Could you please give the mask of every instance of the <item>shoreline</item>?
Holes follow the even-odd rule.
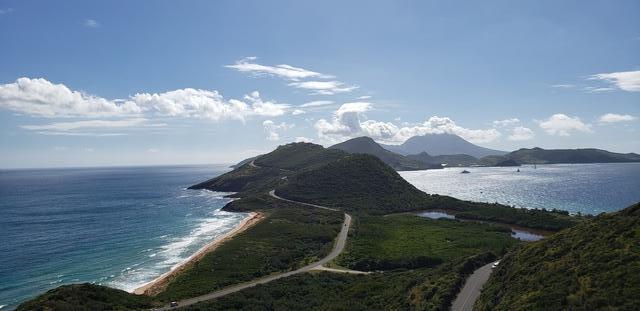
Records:
[[[131,293],[138,295],[143,295],[154,296],[160,293],[168,284],[172,280],[181,272],[185,270],[189,266],[202,259],[202,257],[218,248],[219,246],[263,220],[266,216],[262,213],[256,212],[252,212],[247,216],[241,222],[228,232],[216,238],[212,241],[202,247],[196,252],[181,263],[177,265],[153,280],[140,286],[132,291]]]

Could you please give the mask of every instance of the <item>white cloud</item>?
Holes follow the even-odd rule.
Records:
[[[632,121],[637,120],[637,117],[631,115],[625,114],[624,115],[611,113],[608,113],[603,115],[599,118],[599,122],[604,123],[612,123],[621,122]]]
[[[267,135],[266,139],[272,141],[278,141],[280,138],[278,132],[282,130],[282,131],[290,129],[294,127],[294,124],[288,124],[284,122],[277,124],[274,122],[270,120],[266,120],[263,122],[263,126],[266,133],[267,131]]]
[[[552,85],[551,87],[556,88],[563,88],[567,89],[569,88],[573,88],[576,86],[572,84],[554,84],[556,85]]]
[[[295,109],[292,111],[292,115],[297,115],[304,114],[307,113],[303,110],[299,109]]]
[[[157,94],[158,93],[151,94],[145,93],[133,95],[130,99],[140,106],[153,111],[163,116],[180,117],[190,117],[208,119],[216,121],[228,119],[232,119],[244,121],[246,117],[255,115],[262,116],[276,116],[283,115],[288,107],[288,105],[262,100],[259,93],[254,91],[249,95],[244,96],[245,101],[233,99],[227,101],[216,91],[212,91],[188,88]]]
[[[71,90],[63,84],[54,84],[44,79],[32,79],[24,77],[18,79],[13,83],[4,84],[0,85],[0,107],[19,113],[33,116],[52,117],[87,116],[91,117],[139,114],[143,111],[136,103],[128,101],[124,102],[109,101],[109,100],[82,92]]]
[[[361,96],[356,99],[360,99],[358,100],[364,100],[372,98],[372,96],[366,95],[362,96]]]
[[[521,141],[533,139],[535,137],[535,133],[529,128],[519,126],[514,128],[513,128],[511,133],[508,137],[509,140],[516,141]]]
[[[610,83],[614,85],[618,88],[625,91],[632,92],[640,92],[640,71],[627,71],[623,72],[604,73],[593,75],[588,80],[599,80],[604,81]]]
[[[588,87],[584,87],[583,90],[589,93],[597,93],[610,92],[615,90],[615,88],[611,87],[596,87],[586,86]]]
[[[317,77],[329,77],[320,73],[297,67],[284,64],[272,66],[258,64],[252,61],[256,60],[256,57],[249,57],[238,61],[232,65],[226,65],[225,67],[234,69],[242,72],[246,72],[256,76],[266,75],[275,76],[290,80],[296,80]]]
[[[92,137],[108,137],[121,136],[125,136],[128,134],[122,133],[102,133],[82,132],[78,132],[56,131],[38,131],[37,134],[53,136],[69,136]]]
[[[298,88],[305,89],[313,91],[312,94],[319,95],[332,95],[338,93],[350,92],[358,88],[358,86],[349,86],[339,81],[306,81],[302,82],[293,82],[288,85]]]
[[[315,107],[318,107],[330,105],[334,103],[333,101],[327,100],[322,100],[318,101],[314,101],[308,102],[299,106],[302,108]]]
[[[570,117],[564,114],[554,114],[545,121],[540,121],[538,125],[550,135],[566,136],[570,136],[572,132],[576,131],[588,133],[591,132],[590,126],[584,123],[577,117]]]
[[[146,150],[148,151],[146,152],[153,153],[158,153],[160,150],[156,148],[150,148]]]
[[[450,118],[434,116],[430,118],[421,124],[413,126],[406,126],[400,127],[390,122],[384,122],[372,120],[362,121],[365,112],[372,109],[372,104],[364,102],[357,102],[355,103],[347,103],[341,106],[334,114],[331,120],[321,119],[315,123],[315,127],[318,133],[320,139],[330,142],[335,142],[358,136],[364,135],[383,142],[390,143],[400,143],[413,136],[429,134],[441,134],[446,133],[458,135],[472,142],[479,143],[490,142],[499,138],[501,134],[497,129],[470,129],[459,126]]]
[[[299,136],[300,137],[295,137],[295,142],[306,142],[308,143],[313,142],[313,139],[305,137]]]
[[[159,123],[157,124],[151,124],[147,122],[150,120],[143,118],[131,118],[133,119],[113,120],[91,120],[68,122],[59,122],[42,125],[21,125],[22,128],[30,130],[65,131],[71,131],[79,129],[97,129],[116,128],[139,127],[146,126],[144,127],[155,126],[165,126],[166,124]]]
[[[493,126],[496,127],[507,127],[515,125],[520,123],[520,120],[517,118],[512,118],[508,119],[500,120],[493,121]]]
[[[96,28],[100,27],[100,23],[93,19],[85,19],[83,23],[84,26],[91,28]]]

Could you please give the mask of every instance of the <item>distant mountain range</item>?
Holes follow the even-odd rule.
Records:
[[[337,149],[354,154],[367,154],[375,156],[391,167],[398,171],[411,170],[437,169],[442,168],[439,162],[427,162],[416,159],[412,159],[385,149],[369,137],[357,137],[329,147],[329,149]]]
[[[621,154],[623,153],[615,153],[604,150],[591,148],[587,149],[557,149],[549,150],[538,148],[526,149],[524,148],[507,154],[503,156],[496,156],[486,157],[479,160],[479,164],[490,166],[494,166],[499,163],[510,160],[519,164],[553,164],[568,163],[572,164],[589,163],[608,163],[631,162],[640,162],[640,155],[633,153]]]
[[[476,158],[480,158],[491,155],[503,155],[507,153],[506,151],[493,150],[475,145],[454,134],[428,134],[420,136],[413,136],[400,145],[380,145],[386,149],[403,155],[418,154],[425,152],[432,156],[465,154]]]

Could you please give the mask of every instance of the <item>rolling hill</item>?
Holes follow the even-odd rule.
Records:
[[[410,170],[439,169],[443,167],[437,162],[426,162],[412,159],[396,153],[387,150],[382,147],[372,139],[368,137],[358,137],[329,147],[329,149],[337,149],[354,154],[367,154],[375,156],[394,169],[399,171]]]
[[[535,243],[527,244],[505,256],[485,287],[476,305],[477,310],[635,310],[640,304],[640,208],[640,204],[636,204],[621,211],[610,214],[604,214]]]
[[[469,166],[478,164],[478,159],[472,156],[464,154],[442,155],[432,156],[425,152],[418,153],[420,154],[407,155],[406,157],[410,159],[426,163],[434,163],[444,165],[448,167],[459,166]]]
[[[414,136],[408,139],[402,145],[381,145],[386,149],[403,155],[416,154],[425,152],[432,156],[447,155],[464,154],[479,158],[491,155],[503,155],[508,153],[504,151],[494,150],[478,146],[469,142],[458,136],[453,134],[429,134],[421,136]]]

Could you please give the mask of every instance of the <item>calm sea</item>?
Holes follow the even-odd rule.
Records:
[[[9,310],[20,302],[44,291],[66,283],[91,282],[131,290],[151,280],[184,260],[215,237],[232,229],[246,215],[219,211],[230,200],[223,198],[224,194],[200,190],[186,190],[188,186],[217,175],[229,169],[222,166],[178,166],[174,167],[147,167],[19,170],[0,170],[0,305]]]
[[[595,214],[620,210],[632,204],[640,201],[640,163],[622,163],[620,164],[567,164],[547,165],[511,167],[448,168],[440,170],[401,172],[402,176],[419,189],[428,193],[448,195],[467,200],[486,202],[497,202],[518,207],[533,208],[559,209],[577,213]],[[460,173],[465,169],[471,173],[467,174]]]

